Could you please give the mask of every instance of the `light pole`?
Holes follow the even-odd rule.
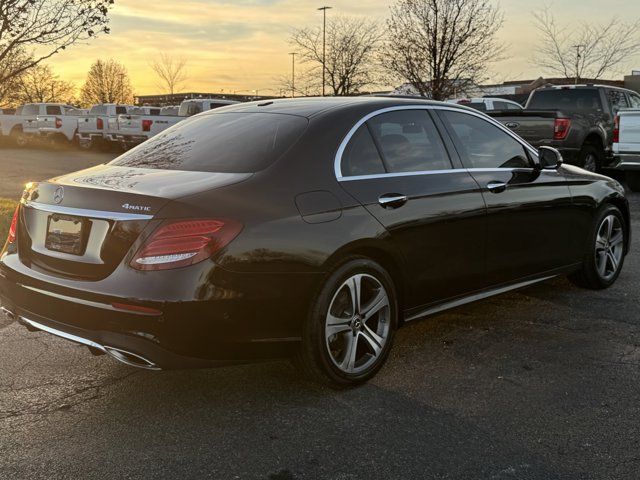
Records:
[[[290,52],[292,53],[288,53],[292,56],[292,98],[296,97],[295,96],[295,57],[297,53],[295,52]]]
[[[324,6],[317,9],[320,11],[323,11],[323,48],[322,67],[323,71],[322,90],[322,96],[325,96],[326,90],[325,91],[326,85],[326,11],[333,7],[328,6]]]

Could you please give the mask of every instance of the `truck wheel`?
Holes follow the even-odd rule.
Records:
[[[596,146],[587,144],[583,146],[579,154],[578,159],[578,166],[588,171],[593,172],[599,172],[601,167],[603,155],[600,149]]]
[[[27,146],[28,142],[28,140],[26,136],[23,132],[21,128],[13,129],[10,135],[13,141],[18,147],[23,148]]]
[[[640,172],[626,172],[626,181],[627,185],[631,191],[636,192],[640,192]]]

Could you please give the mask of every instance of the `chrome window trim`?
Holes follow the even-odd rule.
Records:
[[[51,213],[67,214],[67,215],[120,221],[143,220],[149,220],[153,218],[153,215],[103,211],[86,209],[60,206],[60,205],[43,204],[38,202],[28,201],[23,204],[29,208]]]
[[[444,105],[401,105],[392,107],[388,107],[371,112],[359,120],[349,131],[342,141],[339,147],[334,160],[334,171],[336,178],[339,182],[379,178],[426,175],[459,172],[487,171],[532,170],[534,168],[495,168],[487,169],[481,168],[434,170],[430,171],[402,172],[354,176],[343,176],[341,170],[342,157],[347,147],[353,136],[362,125],[372,118],[386,113],[407,110],[440,110],[461,113],[477,117],[497,127],[522,145],[528,152],[537,157],[537,151],[509,129],[491,117],[475,110],[457,107],[451,107]]]

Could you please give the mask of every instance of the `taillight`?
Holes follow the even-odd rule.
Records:
[[[20,206],[18,205],[14,213],[10,226],[7,241],[8,244],[12,244],[16,241],[17,235],[17,227],[18,223]]]
[[[102,118],[98,118],[97,121],[97,129],[99,130],[103,130],[104,126],[103,120]]]
[[[142,128],[144,132],[150,132],[152,124],[153,124],[153,120],[142,120]]]
[[[620,119],[619,115],[616,115],[614,120],[613,139],[613,143],[619,143],[620,135]]]
[[[55,122],[55,128],[60,129],[62,126],[62,119],[56,117]]]
[[[554,123],[554,140],[564,140],[567,136],[569,132],[571,124],[571,120],[564,118],[557,118]]]
[[[241,232],[242,226],[238,221],[226,219],[204,219],[198,220],[175,221],[170,223],[165,223],[156,230],[139,250],[131,262],[132,267],[139,270],[161,270],[177,268],[196,264],[209,258],[229,244]]]

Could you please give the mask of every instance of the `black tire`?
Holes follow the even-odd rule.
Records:
[[[27,146],[28,142],[26,135],[24,135],[22,128],[15,128],[11,131],[10,136],[13,142],[16,146],[20,148],[24,148]]]
[[[627,171],[625,175],[626,177],[626,182],[629,189],[634,192],[640,192],[640,172],[631,172]]]
[[[601,171],[602,161],[604,157],[604,153],[601,148],[598,147],[591,144],[585,144],[580,151],[578,157],[578,166],[586,170],[593,172],[597,172]]]
[[[385,269],[377,263],[367,258],[354,256],[347,259],[336,267],[326,278],[312,302],[307,317],[304,322],[302,342],[293,361],[309,379],[334,387],[347,387],[363,383],[373,377],[385,363],[392,345],[394,334],[398,324],[398,304],[395,286],[392,279]],[[335,304],[338,295],[344,294],[345,282],[357,275],[364,275],[362,283],[377,281],[384,289],[377,290],[376,295],[386,292],[389,304],[366,320],[361,320],[363,325],[370,320],[375,320],[370,325],[379,322],[376,328],[379,334],[381,328],[387,328],[385,335],[386,340],[376,358],[363,333],[360,337],[356,328],[368,328],[355,326],[355,317],[350,320],[353,330],[348,330],[330,337],[326,334],[326,322],[331,309]],[[349,373],[341,369],[335,362],[337,361],[330,348],[328,339],[334,338],[339,342],[343,337],[347,343],[355,341],[354,359],[361,351],[362,371]],[[344,346],[345,360],[349,347]],[[386,321],[389,327],[383,327]],[[368,367],[366,362],[372,362]],[[375,319],[375,315],[380,315]]]
[[[622,214],[616,206],[608,204],[601,208],[595,218],[594,224],[589,235],[587,251],[584,256],[582,266],[580,270],[568,277],[574,284],[580,287],[595,290],[606,289],[615,283],[623,267],[625,256],[626,243],[628,240],[628,227]],[[609,278],[604,276],[599,271],[597,263],[598,252],[603,250],[597,247],[596,242],[599,232],[605,220],[611,216],[616,217],[620,226],[623,240],[621,245],[622,253],[616,268]],[[607,260],[604,264],[609,265],[611,261]]]

